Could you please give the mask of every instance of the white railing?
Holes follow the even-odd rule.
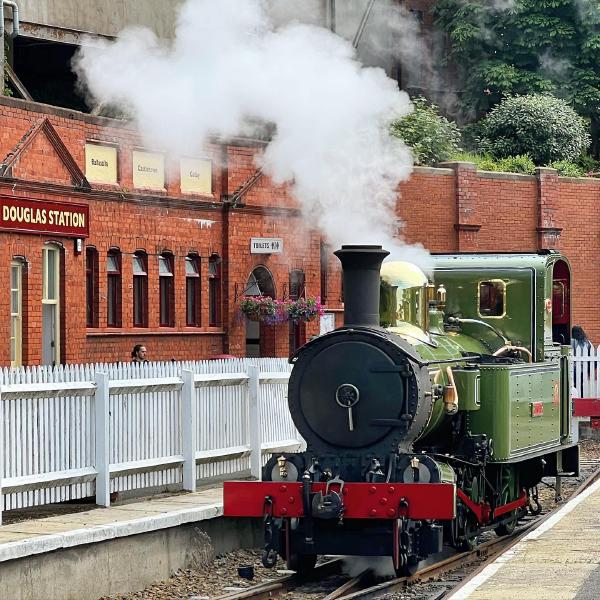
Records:
[[[287,406],[287,384],[291,367],[284,359],[238,359],[223,361],[148,363],[137,365],[70,365],[54,368],[0,369],[0,509],[18,508],[94,496],[98,505],[109,506],[111,492],[175,489],[195,490],[198,480],[247,474],[260,477],[261,468],[271,452],[298,450],[303,443],[290,418]]]
[[[581,398],[600,398],[600,345],[597,349],[592,346],[584,348],[578,347],[574,352],[572,358],[572,375],[573,379],[572,384],[576,391],[576,395]]]

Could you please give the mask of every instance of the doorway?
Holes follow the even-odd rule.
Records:
[[[274,337],[271,331],[272,327],[258,321],[252,321],[246,318],[246,357],[253,358],[257,358],[263,356],[274,356]],[[248,278],[245,288],[244,296],[267,296],[274,299],[276,297],[274,280],[271,273],[266,267],[259,265],[253,269]]]

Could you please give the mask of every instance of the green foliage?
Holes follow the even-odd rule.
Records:
[[[480,154],[468,152],[461,152],[453,155],[451,160],[456,161],[470,162],[475,164],[478,170],[528,174],[535,174],[535,164],[529,156],[525,155],[512,156],[500,159],[496,159],[492,156],[488,154]]]
[[[588,174],[600,172],[600,163],[591,156],[587,154],[583,154],[585,155],[581,155],[577,161],[577,164],[582,170],[585,174]]]
[[[487,112],[505,96],[550,92],[566,100],[580,115],[589,117],[596,122],[600,120],[600,62],[597,57],[600,50],[600,2],[593,0],[515,0],[504,2],[484,0],[437,0],[435,7],[437,22],[449,35],[451,42],[450,56],[460,71],[463,107],[473,116]]]
[[[557,170],[560,176],[571,177],[584,177],[586,173],[582,167],[577,164],[573,162],[567,161],[555,161],[548,166]]]
[[[586,123],[565,101],[548,95],[509,96],[490,111],[481,124],[482,130],[481,148],[499,158],[528,154],[538,166],[561,160],[574,161],[588,148],[590,141]]]
[[[511,156],[500,159],[497,162],[497,171],[518,173],[534,175],[535,173],[535,164],[529,155],[517,155],[515,156]]]
[[[391,126],[391,133],[405,142],[412,150],[416,164],[423,165],[433,165],[446,159],[459,150],[460,140],[460,132],[455,123],[440,115],[435,105],[429,103],[423,98],[413,99],[414,111],[410,114],[393,122]]]

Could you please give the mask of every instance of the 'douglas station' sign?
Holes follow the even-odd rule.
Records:
[[[83,238],[89,236],[89,209],[88,205],[58,203],[0,196],[0,230],[17,231],[36,233],[49,233],[63,236]]]

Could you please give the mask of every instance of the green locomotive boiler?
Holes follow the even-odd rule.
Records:
[[[571,274],[568,260],[556,251],[533,254],[468,254],[435,256],[433,282],[409,262],[382,262],[387,252],[376,246],[345,246],[335,253],[342,262],[345,301],[344,326],[307,343],[293,358],[288,397],[291,416],[307,444],[306,451],[273,456],[265,466],[262,482],[228,482],[225,486],[225,516],[264,516],[266,544],[262,562],[272,566],[278,553],[286,558],[291,569],[311,569],[318,554],[389,555],[399,573],[411,572],[422,558],[441,550],[443,542],[460,549],[473,546],[480,531],[493,528],[499,535],[509,533],[526,511],[540,511],[536,488],[544,476],[578,476],[578,448],[571,435],[571,403],[568,358],[569,351]]]

